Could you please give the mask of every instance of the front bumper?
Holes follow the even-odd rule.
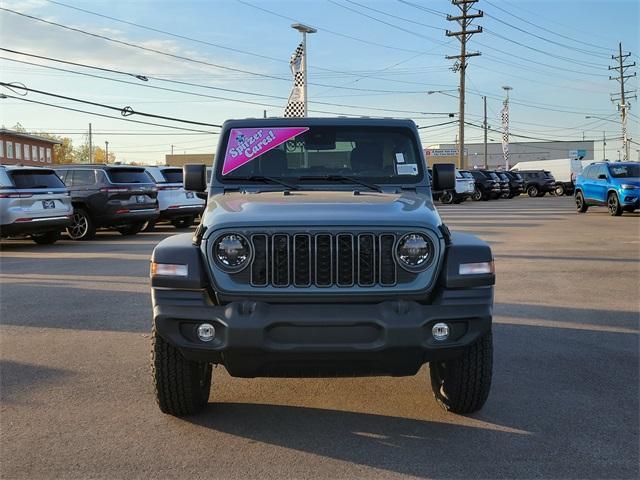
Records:
[[[343,304],[269,303],[249,300],[218,306],[212,305],[205,291],[190,291],[153,288],[152,293],[155,328],[159,335],[176,347],[190,360],[223,364],[231,375],[239,377],[274,376],[290,377],[376,375],[414,375],[425,362],[453,358],[491,328],[493,286],[463,289],[443,290],[428,304],[402,300],[388,300],[377,303]],[[214,341],[201,342],[196,335],[197,326],[205,322],[214,325],[216,333]],[[448,340],[436,341],[431,334],[432,326],[438,322],[448,323],[451,332]]]
[[[58,215],[51,217],[37,217],[33,218],[29,221],[17,222],[0,226],[0,234],[3,236],[17,236],[44,233],[51,231],[62,231],[72,223],[72,219],[71,215]]]
[[[618,196],[621,206],[628,208],[632,208],[636,209],[640,208],[640,190],[638,189],[628,190],[630,189],[623,189],[618,192]]]

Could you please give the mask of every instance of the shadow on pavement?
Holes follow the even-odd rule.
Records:
[[[10,403],[19,402],[22,396],[28,397],[34,389],[45,388],[59,379],[73,375],[74,373],[70,371],[58,369],[8,360],[0,360],[0,401]]]

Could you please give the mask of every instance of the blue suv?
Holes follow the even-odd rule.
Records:
[[[604,162],[589,164],[576,179],[575,190],[575,199],[578,212],[585,213],[590,205],[606,205],[612,216],[620,216],[624,211],[632,212],[640,207],[640,162],[618,162],[614,163]]]

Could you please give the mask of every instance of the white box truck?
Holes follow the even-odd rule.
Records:
[[[573,195],[574,185],[576,176],[582,173],[582,160],[573,158],[564,158],[562,159],[542,160],[519,162],[512,167],[511,171],[523,172],[524,171],[547,171],[552,174],[556,182],[556,186],[555,195]]]

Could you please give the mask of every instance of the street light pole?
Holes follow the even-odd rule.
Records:
[[[487,116],[487,97],[483,95],[484,111],[484,125],[483,123],[484,131],[484,169],[488,169],[488,154],[487,137],[488,133]]]
[[[308,116],[307,84],[307,50],[306,37],[307,33],[311,34],[317,32],[317,29],[300,23],[295,23],[291,25],[292,28],[297,30],[302,33],[302,42],[303,50],[302,67],[304,82],[303,88],[304,100],[304,117]]]
[[[505,170],[509,171],[509,153],[508,149],[509,135],[509,91],[513,89],[512,87],[508,86],[503,86],[502,88],[506,93],[506,97],[504,101],[503,114],[503,153],[505,164]],[[505,142],[507,147],[505,151],[505,149]]]
[[[109,163],[109,152],[108,148],[109,142],[105,140],[105,163]]]

